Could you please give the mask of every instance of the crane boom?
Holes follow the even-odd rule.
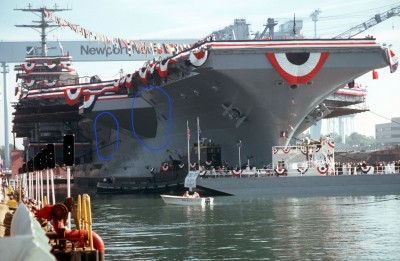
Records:
[[[335,37],[333,37],[333,39],[337,39],[350,38],[365,31],[366,30],[386,20],[394,16],[400,16],[400,5],[399,5],[379,14],[377,14],[372,18],[340,34]]]

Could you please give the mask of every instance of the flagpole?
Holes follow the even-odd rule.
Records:
[[[188,173],[190,170],[190,133],[189,124],[187,120],[187,141],[188,157]]]
[[[200,132],[199,121],[199,117],[197,117],[197,133],[198,149],[198,158],[199,172],[200,170]]]

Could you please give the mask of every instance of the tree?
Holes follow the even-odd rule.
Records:
[[[335,143],[340,144],[342,142],[342,138],[341,135],[340,135],[337,133],[334,133],[330,134],[331,137]]]
[[[375,142],[375,138],[371,136],[369,137],[365,136],[365,135],[354,132],[347,136],[346,143],[347,143],[351,146],[364,146],[373,145]]]

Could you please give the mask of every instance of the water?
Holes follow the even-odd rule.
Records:
[[[400,231],[400,194],[385,196],[288,198],[262,198],[216,197],[214,206],[178,206],[166,205],[158,195],[124,195],[114,196],[92,195],[92,206],[94,229],[104,240],[106,248],[106,260],[397,260],[400,255],[399,239]]]

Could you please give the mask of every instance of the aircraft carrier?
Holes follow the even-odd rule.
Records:
[[[331,101],[336,92],[345,87],[352,88],[356,78],[377,69],[391,65],[391,50],[381,45],[372,37],[356,39],[305,39],[300,35],[301,24],[297,21],[279,36],[270,28],[269,36],[263,33],[251,39],[248,25],[244,19],[236,19],[233,24],[183,49],[176,47],[173,54],[165,58],[150,60],[137,70],[111,82],[103,82],[97,77],[93,77],[88,84],[80,84],[73,70],[69,69],[70,57],[27,57],[25,64],[16,66],[22,95],[15,106],[13,131],[17,137],[25,137],[25,148],[29,155],[34,155],[48,143],[55,143],[58,165],[62,166],[62,140],[64,134],[73,134],[75,138],[75,165],[73,172],[76,184],[93,185],[90,178],[101,179],[108,176],[125,178],[134,177],[175,176],[187,172],[190,166],[197,162],[196,156],[188,163],[188,138],[190,150],[195,153],[200,145],[201,157],[199,165],[234,167],[244,162],[238,162],[238,152],[255,166],[260,167],[271,163],[271,148],[276,145],[287,146],[298,138],[302,132],[323,118],[357,112],[344,107],[364,100],[356,99],[347,103]],[[198,128],[196,118],[201,120]]]

